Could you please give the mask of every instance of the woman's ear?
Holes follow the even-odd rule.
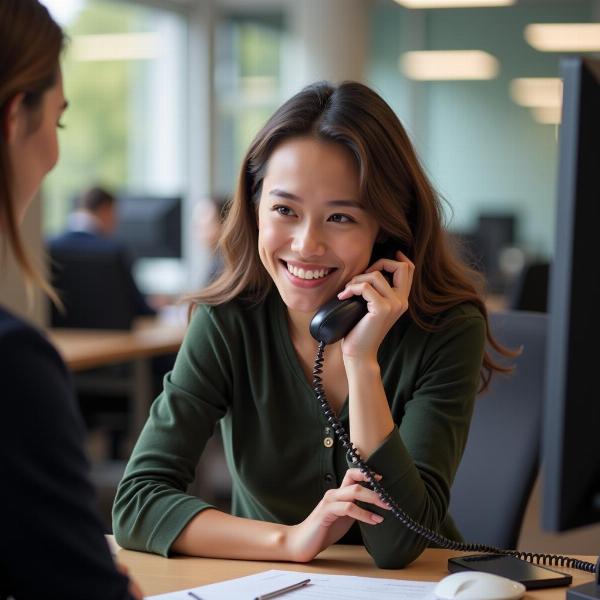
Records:
[[[375,241],[377,242],[375,243],[381,244],[385,243],[389,240],[389,236],[381,229],[379,229],[379,231]]]
[[[8,145],[13,144],[19,136],[23,126],[24,108],[23,102],[26,94],[21,92],[15,95],[6,105],[2,116],[2,133],[5,140]]]

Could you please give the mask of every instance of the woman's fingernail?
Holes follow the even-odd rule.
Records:
[[[374,514],[373,515],[372,513],[371,518],[375,523],[381,523],[384,519],[382,516]]]

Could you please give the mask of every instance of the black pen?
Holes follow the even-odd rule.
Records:
[[[311,579],[306,579],[294,584],[290,585],[284,588],[255,597],[254,600],[269,600],[278,596],[282,595],[286,593],[300,588],[311,582]]]
[[[203,600],[193,592],[192,591],[188,591],[188,596],[189,596],[195,600]]]

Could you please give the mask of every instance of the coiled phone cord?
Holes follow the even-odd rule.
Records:
[[[464,543],[449,539],[415,521],[399,506],[385,489],[377,480],[373,471],[362,459],[350,439],[339,419],[329,404],[322,383],[321,375],[323,369],[325,342],[320,341],[313,370],[313,388],[318,401],[330,426],[346,451],[352,463],[364,474],[372,488],[383,502],[387,503],[390,507],[390,511],[405,527],[442,548],[459,551],[489,553],[507,555],[531,562],[577,569],[598,575],[600,568],[600,560],[595,564],[570,557],[557,555],[529,553],[512,550],[501,549],[488,545]]]

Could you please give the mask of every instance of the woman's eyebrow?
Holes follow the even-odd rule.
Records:
[[[354,208],[364,210],[364,208],[359,201],[351,199],[336,199],[332,200],[329,200],[325,203],[330,206],[338,206]],[[270,189],[269,195],[299,202],[302,202],[302,198],[294,194],[278,188]]]

